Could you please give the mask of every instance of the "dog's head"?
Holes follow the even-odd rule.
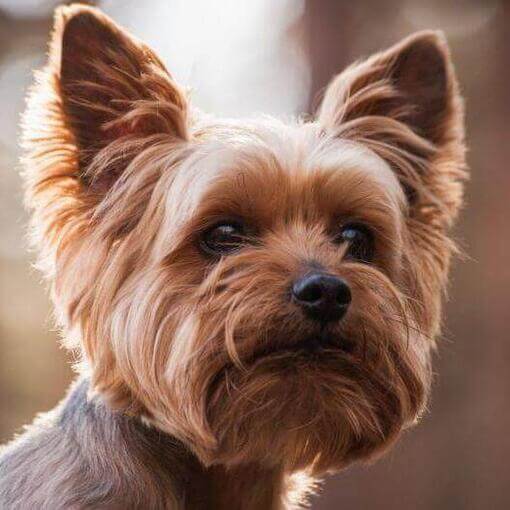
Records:
[[[445,286],[452,245],[447,233],[460,205],[464,161],[462,108],[446,45],[441,35],[424,31],[346,70],[331,82],[315,120],[285,124],[275,120],[215,121],[190,108],[188,99],[153,52],[97,11],[86,6],[59,9],[48,63],[31,95],[24,125],[29,206],[33,207],[33,235],[41,250],[41,263],[52,282],[55,305],[69,345],[80,350],[94,389],[113,405],[146,417],[156,426],[184,441],[204,462],[285,464],[290,470],[310,466],[317,471],[338,468],[355,459],[370,458],[387,447],[423,411],[430,385],[430,353],[439,327],[441,295]]]

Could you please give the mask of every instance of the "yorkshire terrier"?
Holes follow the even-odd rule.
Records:
[[[424,412],[431,383],[431,356],[440,327],[441,304],[454,247],[449,231],[461,205],[465,168],[463,108],[446,41],[440,32],[422,31],[352,66],[333,79],[314,118],[285,124],[275,119],[215,120],[191,107],[188,97],[153,51],[94,8],[76,5],[58,8],[47,68],[38,74],[23,121],[24,165],[32,238],[40,253],[39,264],[47,277],[65,345],[79,354],[78,379],[63,402],[3,449],[0,465],[0,507],[7,509],[291,509],[304,507],[320,476],[382,455]]]

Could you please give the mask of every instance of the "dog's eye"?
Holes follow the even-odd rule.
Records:
[[[355,223],[351,223],[343,226],[336,238],[336,242],[341,243],[348,243],[346,255],[347,258],[363,262],[371,262],[374,257],[374,238],[370,229],[366,225]]]
[[[239,249],[244,242],[245,236],[243,226],[231,222],[218,224],[210,228],[203,233],[200,240],[200,245],[203,251],[208,254],[218,256],[229,254]]]

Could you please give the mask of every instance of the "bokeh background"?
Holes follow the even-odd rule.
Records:
[[[503,0],[455,1],[373,0],[252,0],[248,1],[148,0],[107,0],[94,2],[158,51],[179,81],[192,88],[196,105],[218,115],[240,116],[260,112],[288,116],[311,111],[320,92],[334,74],[353,60],[387,46],[417,29],[442,28],[447,34],[466,101],[469,153],[472,178],[467,190],[467,205],[455,235],[468,256],[455,263],[443,339],[434,365],[437,373],[430,414],[383,460],[371,467],[355,467],[326,481],[322,496],[314,501],[313,509],[476,510],[510,508],[510,347],[509,328],[510,240],[508,224],[510,209],[510,2]],[[39,275],[31,267],[32,256],[27,252],[24,234],[26,215],[22,206],[22,188],[19,176],[18,122],[33,69],[43,64],[55,0],[0,0],[0,442],[6,440],[37,412],[53,407],[72,378],[71,360],[58,346],[58,335],[53,326],[49,302]]]

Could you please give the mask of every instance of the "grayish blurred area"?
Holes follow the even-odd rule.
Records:
[[[441,27],[447,34],[466,101],[471,182],[468,187],[466,211],[455,233],[468,258],[455,264],[442,342],[434,364],[437,374],[429,415],[385,458],[372,467],[358,466],[327,480],[321,497],[314,501],[313,509],[476,510],[510,508],[508,460],[510,456],[510,343],[508,321],[510,270],[509,264],[510,158],[510,8],[504,0],[443,1],[393,0],[352,2],[345,0],[272,0],[229,1],[183,0],[105,0],[96,4],[154,48],[180,82],[191,88],[196,106],[218,115],[243,116],[262,112],[287,116],[313,111],[317,98],[331,77],[351,61],[387,46],[415,30]],[[8,439],[37,412],[49,409],[58,401],[72,377],[71,359],[59,348],[48,299],[40,276],[31,267],[32,257],[27,251],[23,232],[26,223],[19,172],[18,123],[33,70],[43,64],[55,1],[35,0],[0,0],[0,442]]]

